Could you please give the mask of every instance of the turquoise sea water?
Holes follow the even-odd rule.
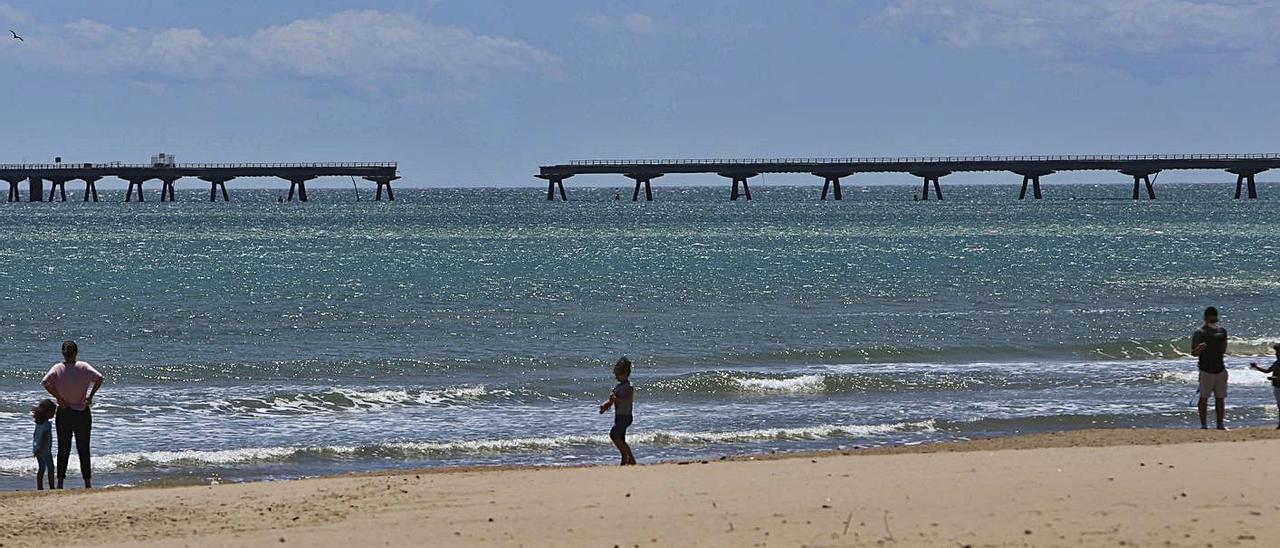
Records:
[[[1192,425],[1195,364],[1183,354],[1202,307],[1217,304],[1232,335],[1231,425],[1269,425],[1276,417],[1269,384],[1243,366],[1280,337],[1276,185],[1262,185],[1260,201],[1231,201],[1229,186],[1160,185],[1160,200],[1132,202],[1126,186],[1048,186],[1046,200],[1018,202],[1012,186],[945,186],[947,202],[911,202],[912,187],[846,187],[844,202],[817,202],[818,188],[754,187],[755,202],[727,202],[727,189],[659,187],[655,203],[613,202],[613,190],[571,188],[571,203],[547,203],[540,189],[399,190],[396,203],[352,202],[350,191],[313,191],[311,203],[276,205],[274,191],[239,190],[230,204],[209,204],[201,192],[180,193],[181,203],[0,204],[0,488],[27,488],[34,471],[27,409],[42,396],[38,382],[65,337],[78,339],[84,356],[109,377],[95,409],[94,453],[98,484],[235,481],[390,468],[464,464],[558,464],[617,460],[606,435],[611,422],[594,408],[613,386],[608,364],[624,353],[636,361],[637,417],[631,436],[641,462],[731,454],[909,443],[1073,428]]]

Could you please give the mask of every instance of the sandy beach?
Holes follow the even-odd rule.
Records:
[[[1046,546],[1118,545],[1143,546],[1272,546],[1280,544],[1280,474],[1272,464],[1280,450],[1280,435],[1271,430],[1248,429],[1226,432],[1187,430],[1094,430],[924,446],[818,454],[729,459],[632,467],[602,467],[447,470],[194,487],[123,489],[53,493],[20,492],[0,494],[0,542],[5,547],[45,546],[53,542],[100,546],[377,546],[503,545],[508,546]]]

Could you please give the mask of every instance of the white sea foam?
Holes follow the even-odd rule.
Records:
[[[242,397],[213,402],[210,407],[224,411],[266,414],[277,413],[307,413],[327,411],[366,411],[417,405],[467,405],[487,396],[511,396],[515,394],[508,390],[491,390],[482,385],[470,386],[461,386],[435,390],[413,390],[403,389],[365,390],[333,387],[305,393],[259,397]]]
[[[795,377],[778,379],[766,378],[737,378],[733,379],[742,390],[760,392],[818,392],[825,389],[825,377],[821,375],[804,375]]]
[[[1248,369],[1232,369],[1228,376],[1228,384],[1232,386],[1263,386],[1271,384],[1266,374]],[[1161,374],[1159,379],[1168,382],[1184,383],[1193,387],[1198,385],[1199,373],[1195,368],[1187,371],[1168,371]]]
[[[94,457],[94,470],[103,471],[149,467],[191,467],[248,464],[259,462],[277,462],[305,456],[340,458],[376,457],[410,459],[444,455],[535,452],[578,446],[608,446],[611,442],[606,435],[565,435],[529,438],[463,440],[444,442],[399,442],[369,446],[277,447],[205,451],[162,451],[109,454]],[[715,432],[689,432],[664,430],[640,433],[628,438],[631,443],[641,445],[692,445],[779,440],[806,440],[871,437],[901,432],[933,432],[935,428],[933,420],[873,425],[838,425],[832,424],[787,428],[770,428]],[[19,459],[0,459],[0,475],[32,474],[36,469],[34,458]],[[78,461],[73,453],[68,470],[78,470]]]
[[[186,464],[195,465],[226,465],[259,461],[276,460],[294,455],[300,448],[277,447],[275,448],[254,448],[208,451],[172,451],[132,452],[100,455],[94,455],[92,459],[94,471],[103,471],[146,466],[173,466]],[[0,472],[11,473],[32,473],[38,469],[34,458],[23,459],[0,459]],[[69,472],[72,476],[80,469],[77,455],[73,452],[70,457],[68,467]]]

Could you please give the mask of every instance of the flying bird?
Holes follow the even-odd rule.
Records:
[[[10,33],[12,34],[12,38],[17,40],[20,41],[25,42],[25,40],[14,31],[15,30],[10,29]]]

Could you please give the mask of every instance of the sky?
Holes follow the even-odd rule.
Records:
[[[1279,152],[1280,40],[1280,2],[1244,0],[835,0],[747,1],[477,0],[283,0],[237,1],[0,0],[0,29],[14,28],[25,40],[0,39],[0,63],[6,82],[0,89],[6,130],[0,162],[99,161],[146,162],[154,152],[176,153],[179,162],[398,161],[406,186],[535,186],[537,166],[577,159],[1251,152]],[[1119,174],[1061,174],[1083,181],[1124,181]],[[902,175],[864,175],[861,182],[911,182]]]

